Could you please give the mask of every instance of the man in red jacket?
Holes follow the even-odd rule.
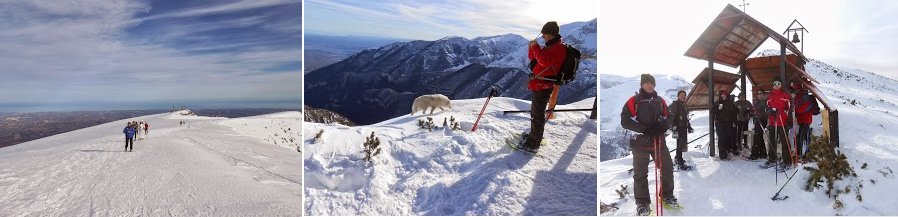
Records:
[[[567,54],[567,50],[563,44],[559,31],[559,27],[557,23],[553,21],[545,24],[541,29],[542,37],[545,41],[545,47],[540,47],[535,40],[530,41],[528,55],[531,60],[537,61],[532,70],[533,74],[531,76],[527,88],[533,92],[531,107],[531,129],[529,133],[525,134],[521,145],[523,150],[533,153],[537,152],[543,138],[544,128],[546,121],[545,111],[550,97],[551,96],[554,83],[550,78],[556,75],[560,69]]]
[[[813,122],[814,104],[816,104],[816,99],[806,90],[799,84],[794,84],[792,89],[796,90],[795,101],[795,113],[799,127],[796,142],[796,149],[798,156],[804,157],[805,153],[803,152],[810,142],[810,126]]]
[[[773,81],[773,90],[770,94],[767,102],[769,115],[768,120],[768,127],[770,142],[768,150],[768,161],[761,167],[765,168],[769,168],[776,165],[777,157],[776,153],[777,151],[776,147],[779,143],[782,154],[781,160],[783,166],[779,169],[784,170],[791,163],[790,158],[791,154],[788,147],[787,132],[786,127],[789,122],[789,119],[787,111],[791,105],[790,95],[782,90],[782,83],[779,81]]]

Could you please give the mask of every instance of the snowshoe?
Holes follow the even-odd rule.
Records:
[[[777,166],[777,172],[784,172],[790,168],[790,166],[783,164],[779,165],[781,166]]]
[[[664,199],[663,200],[662,204],[664,208],[668,210],[675,211],[682,209],[683,207],[678,203],[676,198],[672,196]]]
[[[678,165],[677,168],[678,170],[676,171],[689,171],[694,170],[694,166],[683,164],[682,165]]]
[[[528,134],[526,133],[520,135],[513,135],[509,138],[506,138],[505,141],[506,145],[510,147],[510,148],[514,150],[519,151],[535,156],[540,156],[538,153],[538,148],[534,149],[526,146],[524,144],[526,140]]]
[[[652,211],[648,204],[637,204],[637,208],[636,210],[637,216],[647,216],[651,215]]]
[[[777,166],[777,163],[772,162],[768,161],[763,164],[759,166],[760,168],[765,169],[769,169],[769,168]]]

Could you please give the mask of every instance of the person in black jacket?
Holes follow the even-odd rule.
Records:
[[[753,144],[751,148],[751,153],[749,157],[750,160],[766,159],[767,157],[766,143],[764,138],[765,134],[764,133],[766,128],[769,115],[767,111],[768,110],[767,105],[767,93],[763,91],[759,91],[757,95],[758,96],[754,104],[752,121],[754,124],[754,133]]]
[[[736,127],[736,136],[737,140],[734,149],[735,152],[741,152],[743,145],[746,149],[751,142],[752,141],[748,141],[748,137],[745,133],[748,129],[748,123],[751,116],[750,112],[752,108],[752,103],[746,100],[746,95],[744,92],[739,94],[738,100],[734,104],[737,110]]]
[[[662,201],[670,206],[679,206],[676,198],[673,194],[674,190],[673,167],[668,149],[664,140],[668,125],[668,113],[666,102],[655,91],[655,77],[644,73],[641,77],[641,87],[638,93],[627,101],[621,111],[621,124],[623,128],[639,133],[630,139],[630,147],[633,158],[634,184],[634,194],[638,215],[649,215],[651,199],[649,193],[647,176],[650,157],[654,159],[655,168],[661,168]]]
[[[736,108],[730,95],[725,91],[721,90],[714,107],[713,107],[715,114],[715,122],[718,138],[718,152],[720,160],[727,160],[730,154],[734,151],[736,139],[735,134]]]
[[[686,108],[685,102],[686,100],[686,91],[680,90],[677,94],[677,100],[670,104],[669,109],[671,115],[670,122],[671,130],[676,134],[677,144],[675,159],[677,166],[682,170],[688,170],[689,168],[685,163],[685,161],[682,156],[682,153],[688,151],[687,141],[687,134],[694,132],[689,121],[689,112]]]

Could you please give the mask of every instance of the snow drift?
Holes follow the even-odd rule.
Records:
[[[304,145],[304,203],[306,215],[597,215],[596,191],[597,179],[596,121],[588,118],[589,112],[557,113],[557,119],[548,122],[545,134],[547,142],[540,151],[541,158],[510,149],[503,141],[511,133],[520,133],[529,128],[529,114],[512,114],[503,116],[501,110],[514,110],[529,109],[529,102],[510,98],[493,98],[475,133],[469,130],[486,99],[452,100],[452,111],[435,113],[431,117],[438,128],[433,130],[419,129],[417,122],[428,117],[424,115],[406,115],[372,125],[352,127],[334,124],[304,123],[305,140]],[[363,143],[372,131],[380,139],[382,152],[374,157],[371,163],[363,161]],[[567,105],[559,105],[558,108],[591,108],[595,97]],[[442,129],[442,121],[453,117],[460,122],[460,130]],[[323,131],[317,141],[313,136]]]

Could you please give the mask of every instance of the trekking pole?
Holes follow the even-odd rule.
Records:
[[[798,167],[796,164],[796,159],[794,155],[796,155],[795,150],[798,147],[794,147],[789,138],[786,138],[784,142],[787,144],[790,156],[792,163],[793,164],[789,166],[795,166],[795,172],[793,172],[793,177],[795,173],[797,173]],[[785,123],[780,115],[779,119],[784,126],[782,126],[782,131],[784,132],[784,136],[787,136],[788,134],[785,129]],[[790,180],[792,177],[788,176],[784,168],[783,172],[785,176],[786,175]]]
[[[788,196],[782,197],[779,196],[779,195],[784,188],[795,175],[796,174],[798,170],[795,170],[790,178],[788,178],[786,182],[784,184],[775,194],[771,199],[775,201],[778,200],[784,200],[789,198]]]
[[[659,197],[658,204],[660,206],[659,211],[659,215],[663,216],[663,204],[662,206],[663,200],[663,172],[664,174],[663,165],[663,160],[659,158],[656,158],[656,163],[658,164],[659,176],[659,183],[658,187],[659,189],[658,193]],[[658,151],[656,153],[656,157],[660,157],[661,156],[660,151],[662,150],[661,145],[661,140],[659,136],[655,136],[655,143]]]
[[[659,185],[660,180],[658,167],[657,160],[658,153],[657,146],[657,141],[653,139],[653,148],[654,150],[652,154],[653,154],[653,160],[655,160],[655,167],[654,169],[656,181],[655,183],[656,193],[656,216],[658,216],[660,211],[660,201],[659,197],[660,187],[659,189],[660,183]]]
[[[497,91],[495,87],[492,87],[490,91],[489,95],[478,116],[471,130],[472,132],[476,131],[479,121],[481,118],[491,98],[495,95],[496,95]]]
[[[697,138],[692,140],[685,144],[687,145],[692,143],[698,140],[699,139],[700,139],[710,134],[711,133],[706,133],[708,134],[705,134]]]

